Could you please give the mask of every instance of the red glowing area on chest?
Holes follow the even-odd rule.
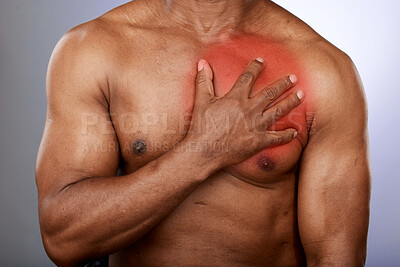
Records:
[[[245,69],[250,61],[258,57],[262,57],[265,62],[265,67],[255,84],[251,95],[254,95],[271,83],[287,75],[294,74],[298,77],[298,83],[279,98],[281,99],[287,95],[300,89],[305,92],[305,100],[301,105],[269,127],[270,130],[280,130],[288,128],[295,128],[299,134],[296,139],[287,144],[268,148],[262,151],[248,160],[238,165],[237,168],[248,169],[253,169],[255,164],[259,166],[259,170],[268,171],[279,168],[283,161],[287,161],[300,155],[302,148],[306,143],[308,139],[307,125],[312,117],[311,108],[309,104],[311,83],[306,70],[302,65],[296,54],[280,43],[271,41],[255,36],[244,36],[236,36],[219,43],[215,43],[206,49],[201,57],[208,61],[214,72],[214,80],[215,92],[217,96],[223,96],[230,91],[236,80]]]

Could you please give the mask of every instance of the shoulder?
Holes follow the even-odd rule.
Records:
[[[340,139],[345,140],[347,145],[354,144],[365,144],[366,138],[368,116],[367,109],[367,103],[362,82],[357,69],[351,58],[345,53],[326,40],[306,24],[299,19],[289,14],[289,23],[285,19],[281,19],[282,23],[289,24],[287,27],[280,26],[281,32],[279,41],[290,49],[299,60],[302,68],[304,68],[305,77],[307,81],[302,85],[306,95],[305,102],[307,111],[313,114],[311,123],[313,128],[310,132],[310,140],[318,140],[310,143],[318,145],[326,143],[321,140],[328,140],[333,143]]]
[[[279,41],[283,43],[292,50],[301,62],[305,70],[310,81],[309,88],[304,88],[308,94],[308,101],[311,102],[312,110],[317,114],[319,127],[323,127],[326,125],[334,125],[340,120],[344,123],[353,123],[357,121],[365,125],[367,114],[366,100],[362,83],[356,67],[352,60],[347,54],[336,47],[321,36],[305,23],[296,17],[280,7],[276,6],[274,11],[276,28],[280,30],[277,34]],[[358,115],[352,116],[348,114],[356,114]]]
[[[76,58],[80,58],[88,60],[107,60],[112,62],[112,60],[118,60],[121,55],[128,44],[130,39],[140,37],[141,32],[145,27],[146,23],[150,18],[150,14],[147,14],[144,4],[140,1],[134,1],[118,7],[106,13],[95,19],[77,26],[71,29],[63,35],[56,46],[53,55],[64,54],[68,54],[71,59]]]
[[[299,18],[292,14],[286,10],[270,1],[268,1],[268,5],[271,18],[270,21],[274,26],[271,33],[267,33],[273,36],[277,41],[282,43],[291,48],[301,59],[314,75],[329,83],[339,83],[348,82],[352,79],[358,79],[358,73],[350,57],[325,39]]]
[[[358,119],[361,121],[366,119],[366,102],[363,85],[356,67],[351,58],[345,53],[324,40],[321,40],[310,44],[306,47],[303,54],[305,65],[312,81],[312,94],[315,111],[319,113],[321,118],[322,122],[328,122],[339,118],[348,119],[350,113],[359,115]]]
[[[100,20],[95,20],[90,22],[80,25],[70,30],[61,37],[54,49],[50,59],[47,75],[47,95],[52,99],[64,98],[69,95],[85,95],[102,92],[97,89],[101,88],[105,89],[107,81],[105,75],[110,60],[110,44],[107,44],[106,36],[103,24]]]
[[[320,38],[310,42],[300,42],[296,44],[300,56],[310,82],[308,84],[309,88],[304,88],[306,95],[306,102],[308,106],[308,110],[314,114],[314,121],[312,134],[321,133],[326,133],[320,136],[333,135],[337,137],[345,135],[353,137],[363,135],[367,127],[367,102],[362,82],[357,69],[351,58],[345,53],[334,46],[324,39]]]
[[[151,15],[142,1],[134,1],[118,7],[110,11],[95,19],[72,28],[61,37],[54,50],[50,62],[50,66],[67,64],[73,66],[81,66],[91,70],[111,72],[122,63],[134,55],[139,55],[143,45],[141,40],[146,39],[150,28],[148,21],[151,20]]]
[[[126,58],[128,42],[127,34],[135,31],[135,25],[129,22],[120,8],[115,9],[95,19],[77,26],[66,32],[60,39],[54,49],[50,59],[47,78],[48,78],[48,90],[55,91],[65,94],[65,92],[60,92],[63,84],[66,82],[71,86],[65,87],[70,92],[77,90],[79,94],[86,88],[85,92],[107,95],[108,79],[110,75],[121,63]],[[97,90],[101,87],[101,91]]]
[[[55,47],[51,56],[48,67],[46,88],[48,100],[54,110],[60,109],[68,101],[72,103],[85,99],[85,102],[96,103],[100,103],[106,107],[109,98],[108,75],[117,64],[119,51],[118,44],[118,31],[116,31],[110,22],[101,17],[75,27],[71,29],[62,36]]]
[[[75,61],[88,62],[104,60],[110,58],[111,52],[115,48],[117,41],[117,37],[108,23],[99,18],[75,27],[70,30],[63,35],[58,42],[52,54],[52,59],[58,59],[61,57],[71,63]]]
[[[366,112],[366,103],[363,86],[357,68],[350,57],[321,36],[305,23],[289,13],[281,14],[281,20],[286,26],[281,25],[282,32],[279,40],[292,50],[299,59],[307,74],[310,88],[305,88],[309,93],[309,97],[313,105],[312,109],[320,115],[320,123],[328,122],[331,119],[347,115],[344,113],[338,114],[337,110],[344,110],[348,112],[358,113],[364,117],[359,119],[364,120]]]

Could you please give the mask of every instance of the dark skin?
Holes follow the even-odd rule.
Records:
[[[76,28],[67,33],[58,44],[50,61],[47,84],[48,108],[45,130],[38,156],[36,173],[39,197],[39,214],[44,245],[49,256],[59,266],[73,266],[110,254],[110,266],[164,266],[189,265],[216,266],[363,266],[366,255],[366,235],[368,227],[370,181],[365,101],[361,82],[350,59],[328,43],[296,18],[269,1],[153,1],[137,0],[116,9],[98,19]],[[245,58],[247,66],[221,63],[201,59],[216,44],[230,44],[226,36],[255,34],[267,38],[274,44],[284,45],[304,68],[290,76],[290,69],[282,69],[286,75],[265,76],[273,72],[274,56],[266,53],[272,49],[268,46]],[[316,119],[296,125],[284,123],[273,131],[273,124],[294,112],[302,114],[310,110]],[[229,78],[233,86],[224,85],[226,65],[232,70],[237,66],[241,73]],[[239,52],[250,48],[253,41],[237,51],[225,49],[221,52],[239,59]],[[239,116],[249,127],[234,127]],[[226,149],[216,149],[205,144],[223,144]],[[182,116],[188,109],[193,112],[190,118]],[[115,176],[121,164],[123,176]],[[194,97],[185,95],[191,89]],[[259,55],[265,61],[255,60]],[[312,132],[303,130],[312,126]],[[213,123],[206,122],[210,115]]]

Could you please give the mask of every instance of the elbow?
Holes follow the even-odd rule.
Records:
[[[52,262],[58,266],[76,266],[82,263],[85,258],[86,251],[83,249],[76,249],[78,248],[82,248],[81,244],[77,244],[78,240],[74,240],[70,238],[67,232],[69,232],[64,228],[48,222],[46,223],[41,223],[42,242],[46,253]]]
[[[60,243],[54,240],[56,239],[45,234],[42,234],[42,238],[44,247],[47,255],[50,259],[55,265],[63,267],[64,266],[76,266],[80,263],[78,262],[80,261],[74,260],[77,256],[72,254],[70,249],[66,248],[65,245],[60,245]]]
[[[54,263],[58,266],[77,266],[81,262],[84,257],[83,250],[77,250],[76,248],[81,246],[78,244],[74,244],[74,240],[67,234],[71,230],[69,224],[56,215],[56,213],[52,211],[50,207],[45,208],[42,206],[39,211],[40,225],[43,245],[46,253],[53,263]]]
[[[91,260],[105,255],[95,255],[96,253],[92,250],[83,249],[91,246],[86,246],[81,243],[83,242],[73,241],[62,241],[61,235],[57,236],[52,236],[42,232],[42,239],[43,243],[46,253],[52,262],[56,265],[61,267],[78,266],[83,266]]]
[[[52,236],[42,232],[42,239],[45,250],[47,255],[52,262],[56,265],[61,267],[78,266],[83,266],[89,262],[92,259],[96,258],[93,252],[86,249],[88,246],[83,245],[81,242],[75,241],[62,240],[61,235],[56,236],[54,235]]]
[[[366,251],[362,249],[354,250],[349,247],[347,251],[346,248],[331,250],[319,251],[321,250],[310,251],[306,252],[306,256],[307,266],[315,267],[332,266],[344,266],[357,267],[361,267],[365,266],[366,258]]]
[[[356,267],[364,267],[365,265],[365,260],[359,260],[352,258],[341,257],[336,255],[337,256],[323,256],[312,258],[308,258],[307,256],[307,266],[312,267],[330,267],[335,266],[339,267],[343,266]]]

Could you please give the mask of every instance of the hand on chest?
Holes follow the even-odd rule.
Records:
[[[164,153],[170,149],[174,149],[175,144],[183,139],[188,128],[195,95],[194,89],[195,63],[193,69],[187,70],[184,77],[180,78],[178,72],[173,72],[169,80],[161,80],[155,77],[150,81],[149,77],[150,88],[139,95],[135,94],[136,101],[138,108],[135,113],[138,117],[131,124],[136,126],[136,131],[128,135],[121,132],[120,142],[125,144],[128,150],[122,153],[125,158],[133,160],[139,156],[133,151],[129,151],[137,140],[147,140],[147,152],[140,156],[142,160],[147,161]],[[262,89],[276,80],[288,74],[297,74],[299,81],[296,87],[307,92],[307,82],[304,71],[293,55],[276,43],[270,43],[254,37],[237,37],[222,43],[216,43],[204,51],[200,57],[206,59],[214,70],[214,78],[215,92],[217,96],[224,96],[232,87],[236,80],[251,60],[257,57],[262,57],[265,61],[265,69],[258,79],[251,94],[256,94]],[[303,147],[306,143],[308,138],[307,125],[311,115],[307,113],[307,105],[303,104],[271,126],[269,130],[279,130],[289,128],[296,128],[299,133],[298,138],[285,145],[266,149],[242,163],[227,169],[238,176],[247,177],[258,182],[265,182],[265,177],[274,176],[290,171],[297,164]],[[292,89],[282,96],[283,97],[296,89]],[[237,124],[240,128],[240,120]]]

